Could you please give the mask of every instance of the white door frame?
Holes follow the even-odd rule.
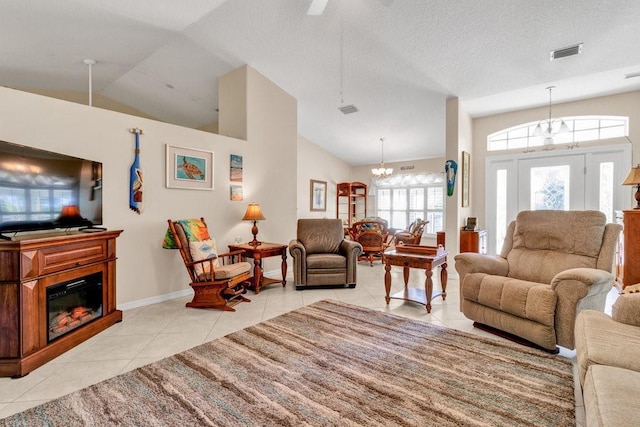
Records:
[[[614,168],[614,209],[619,210],[630,208],[632,199],[629,195],[629,189],[624,186],[615,184],[622,182],[631,167],[632,155],[632,149],[631,144],[615,144],[617,145],[577,148],[566,150],[562,149],[532,153],[522,153],[493,156],[488,156],[485,160],[485,193],[486,197],[485,214],[485,227],[488,231],[488,253],[499,253],[500,249],[496,247],[496,232],[495,225],[497,220],[496,203],[497,205],[496,171],[502,169],[506,170],[508,175],[507,186],[506,215],[507,223],[515,218],[519,210],[518,204],[519,178],[522,161],[528,161],[534,159],[548,159],[549,164],[554,163],[553,158],[569,156],[584,156],[585,161],[584,188],[584,209],[599,209],[599,202],[597,192],[599,185],[599,177],[595,170],[597,165],[604,161],[612,161],[618,166]]]

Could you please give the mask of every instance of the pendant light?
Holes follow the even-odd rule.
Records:
[[[381,144],[381,160],[380,167],[378,168],[372,168],[372,170],[371,171],[375,178],[382,178],[390,176],[393,172],[393,168],[385,168],[384,161],[384,142],[385,138],[380,138]]]

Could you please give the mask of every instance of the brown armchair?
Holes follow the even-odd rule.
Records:
[[[411,224],[407,230],[396,231],[394,235],[395,244],[397,245],[401,243],[406,244],[419,245],[423,234],[424,229],[428,221],[422,220],[418,218]]]
[[[362,220],[354,223],[350,231],[350,235],[351,239],[361,244],[363,249],[362,253],[357,260],[367,260],[372,267],[374,258],[383,261],[384,256],[383,254],[390,244],[392,240],[391,235],[387,226],[387,221],[378,217],[377,219]]]
[[[345,239],[343,226],[341,219],[299,219],[297,225],[297,238],[289,243],[289,252],[293,259],[294,283],[297,290],[303,289],[310,286],[325,285],[347,285],[353,288],[356,284],[356,276],[357,258],[363,247],[358,243]]]
[[[621,226],[617,224],[606,224],[606,215],[597,211],[522,211],[509,226],[501,254],[496,256],[490,256],[473,253],[464,253],[455,256],[455,267],[460,277],[461,310],[466,317],[474,321],[474,325],[482,328],[488,326],[528,340],[549,351],[557,351],[556,344],[570,349],[574,349],[574,327],[577,314],[584,309],[603,311],[608,293],[612,287],[615,278],[611,275],[616,242]]]
[[[246,292],[242,283],[249,281],[251,265],[247,262],[234,262],[243,251],[218,254],[215,245],[215,241],[210,238],[204,219],[198,220],[168,220],[168,229],[164,247],[170,249],[175,247],[179,250],[191,280],[190,285],[195,292],[192,301],[187,303],[186,307],[203,308],[214,308],[229,311],[236,311],[231,307],[241,301],[250,302],[242,294]]]

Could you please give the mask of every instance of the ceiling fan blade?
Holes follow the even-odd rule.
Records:
[[[317,16],[322,14],[327,4],[328,0],[312,0],[312,2],[308,10],[307,15]]]

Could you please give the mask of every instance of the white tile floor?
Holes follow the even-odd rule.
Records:
[[[104,331],[20,379],[0,378],[0,419],[47,401],[225,335],[251,325],[323,299],[333,299],[392,313],[406,317],[445,326],[496,339],[500,338],[475,328],[459,311],[459,293],[457,280],[449,280],[446,301],[439,297],[434,299],[431,313],[427,314],[423,306],[416,303],[394,300],[387,306],[384,299],[384,269],[380,262],[371,267],[366,262],[358,265],[358,284],[355,288],[295,290],[290,277],[286,288],[274,283],[255,296],[250,290],[247,295],[253,301],[236,305],[236,312],[186,308],[185,303],[191,298],[182,298],[125,311],[123,321]],[[402,289],[402,269],[394,267],[392,271],[393,292]],[[424,282],[424,273],[412,269],[409,286],[420,287]],[[582,426],[584,418],[581,393],[577,387],[576,398],[577,421]],[[574,358],[575,353],[562,348],[560,356]],[[613,289],[608,304],[609,309],[617,294]],[[440,289],[438,274],[434,274],[436,289]]]

